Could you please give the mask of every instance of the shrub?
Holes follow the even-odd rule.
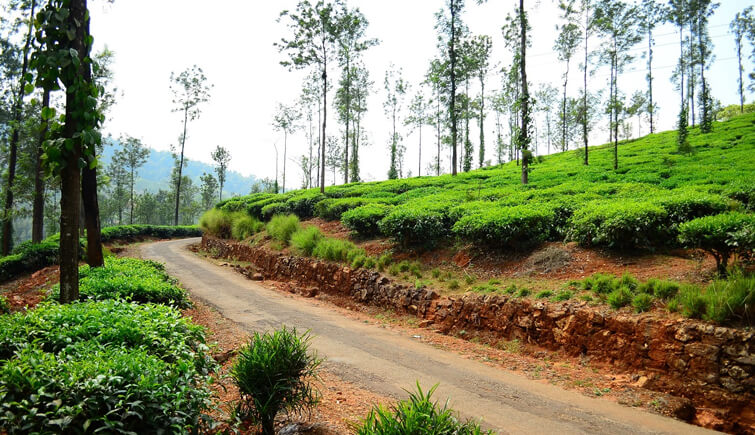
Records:
[[[567,290],[563,290],[556,294],[554,300],[559,301],[565,301],[571,299],[574,295],[575,294],[571,291]]]
[[[640,284],[638,280],[632,275],[628,273],[624,273],[619,281],[617,285],[626,287],[632,291],[637,290]]]
[[[279,411],[299,411],[311,409],[319,399],[319,394],[310,381],[317,377],[317,370],[321,362],[316,355],[309,352],[311,337],[308,332],[298,336],[296,329],[289,330],[285,328],[261,335],[255,332],[249,343],[240,350],[238,358],[231,371],[231,375],[240,391],[242,398],[239,408],[240,414],[249,416],[261,426],[262,432],[267,435],[274,435],[274,420]]]
[[[365,263],[367,258],[363,255],[358,255],[352,260],[351,264],[351,268],[353,269],[357,269],[363,267]]]
[[[448,288],[451,290],[456,290],[460,288],[460,285],[458,281],[459,280],[453,279],[451,280],[450,280],[448,284]]]
[[[232,231],[233,221],[230,213],[213,208],[204,213],[201,217],[199,223],[201,228],[210,234],[219,238],[228,239],[232,237]]]
[[[286,245],[288,244],[293,234],[300,229],[300,225],[298,217],[291,215],[275,215],[266,226],[268,234],[274,239]]]
[[[440,270],[438,268],[434,268],[433,270],[432,268],[431,274],[434,279],[436,279],[440,278],[441,274]]]
[[[606,274],[597,273],[590,277],[586,278],[583,282],[583,288],[586,290],[591,290],[597,294],[607,294],[616,289],[616,280],[614,276]]]
[[[301,191],[286,201],[287,212],[293,213],[302,219],[312,218],[315,214],[315,207],[317,203],[325,199],[325,195],[321,194],[318,189],[313,189],[306,191]]]
[[[549,290],[541,290],[543,291],[538,292],[535,297],[539,299],[545,299],[550,297],[553,296],[553,292]]]
[[[672,225],[677,225],[690,220],[723,212],[727,209],[727,203],[724,198],[718,195],[707,194],[692,190],[680,189],[674,194],[670,195],[666,195],[658,199],[658,204],[664,208],[667,212],[669,221]]]
[[[317,245],[324,237],[319,229],[315,226],[311,226],[294,232],[290,240],[291,245],[296,252],[301,255],[310,256],[312,255]]]
[[[526,205],[510,207],[504,207],[491,203],[491,205],[475,213],[469,214],[461,218],[454,224],[453,229],[454,234],[465,239],[487,244],[491,246],[504,247],[519,247],[530,246],[544,241],[548,237],[554,216],[553,211],[545,206],[536,206]]]
[[[742,236],[755,233],[755,215],[736,212],[731,212],[722,214],[695,219],[679,226],[679,241],[687,247],[703,249],[714,257],[718,273],[722,275],[726,275],[729,259],[732,253],[737,252],[748,256],[755,248],[755,238]]]
[[[0,282],[9,280],[22,274],[37,270],[49,266],[58,262],[58,253],[59,245],[57,241],[46,240],[38,244],[24,243],[20,244],[16,247],[11,255],[0,258]]]
[[[232,224],[232,237],[238,240],[243,240],[257,233],[264,229],[265,225],[256,219],[244,213],[238,213],[233,215]]]
[[[154,303],[169,304],[181,307],[188,307],[190,303],[186,292],[178,286],[176,280],[165,273],[163,265],[149,260],[142,260],[131,258],[120,258],[110,257],[105,259],[104,267],[91,268],[87,265],[81,266],[79,270],[80,282],[80,300],[91,300],[126,299],[141,303]],[[51,297],[56,300],[59,298],[59,286],[55,286]]]
[[[392,254],[388,252],[389,253],[382,254],[378,259],[377,263],[378,265],[378,269],[381,270],[392,263]]]
[[[755,325],[755,277],[738,274],[725,280],[716,280],[706,289],[704,296],[706,303],[706,311],[702,318],[716,323],[723,324],[738,321],[748,325]]]
[[[430,399],[438,386],[433,386],[425,395],[418,383],[417,392],[409,393],[409,398],[399,402],[390,408],[375,406],[356,429],[357,435],[391,435],[414,434],[443,434],[474,435],[493,432],[484,432],[477,423],[470,421],[460,421],[446,405],[441,407]]]
[[[527,288],[520,288],[517,293],[517,297],[526,297],[530,295],[531,294],[531,290]]]
[[[662,245],[670,238],[666,226],[667,213],[662,207],[648,202],[614,201],[591,202],[575,211],[570,221],[569,238],[587,246],[603,246],[620,249],[646,248]]]
[[[449,205],[440,203],[410,202],[395,208],[381,220],[378,224],[381,233],[394,239],[406,246],[413,245],[427,247],[432,246],[449,235],[450,222],[446,214]]]
[[[315,205],[315,212],[317,216],[327,220],[337,220],[341,219],[343,213],[372,202],[371,201],[360,197],[350,197],[348,198],[330,198],[322,200]]]
[[[26,433],[79,433],[83,429],[90,432],[120,432],[153,433],[165,430],[176,432],[189,432],[201,426],[202,413],[210,404],[210,392],[206,384],[207,374],[215,368],[215,362],[208,356],[202,328],[191,324],[174,308],[154,305],[140,305],[118,301],[76,303],[64,305],[42,304],[32,311],[0,317],[0,359],[4,360],[0,367],[0,427],[21,429]]]
[[[666,300],[674,296],[678,293],[680,287],[678,283],[672,281],[665,280],[656,282],[653,290],[653,294],[660,299]]]
[[[362,236],[367,237],[377,236],[381,234],[379,223],[393,208],[393,206],[381,204],[368,204],[355,208],[345,212],[341,216],[341,220],[346,227]]]
[[[630,304],[632,302],[633,296],[632,291],[625,287],[621,287],[608,294],[607,299],[608,304],[614,309],[618,309]]]
[[[702,318],[703,313],[705,313],[707,306],[706,300],[703,296],[700,288],[693,285],[682,285],[676,298],[677,303],[680,307],[680,311],[683,316],[693,318]]]
[[[10,312],[10,305],[8,302],[6,297],[2,295],[0,295],[0,314],[5,314]]]
[[[374,269],[376,266],[376,260],[372,257],[366,257],[365,261],[364,262],[363,267],[367,269]]]
[[[268,221],[272,219],[278,215],[287,215],[292,213],[292,212],[288,203],[284,202],[285,198],[281,198],[281,201],[277,202],[273,202],[268,204],[261,208],[261,220]]]
[[[313,256],[324,260],[340,262],[347,260],[348,252],[355,250],[355,246],[350,242],[338,239],[328,238],[324,238],[318,243],[313,251]]]
[[[636,312],[640,313],[645,312],[651,309],[653,304],[654,299],[652,295],[645,293],[641,293],[633,297],[631,304],[632,303],[633,308],[634,306]]]

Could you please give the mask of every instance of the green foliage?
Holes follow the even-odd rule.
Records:
[[[87,265],[81,266],[79,270],[81,300],[88,300],[125,299],[141,303],[158,303],[174,305],[178,307],[186,307],[190,305],[186,291],[179,287],[176,280],[169,276],[164,270],[164,266],[153,261],[130,258],[123,258],[107,257],[103,267],[91,268]],[[52,299],[57,300],[59,296],[59,287],[55,286],[53,290]]]
[[[551,297],[552,295],[553,297],[553,292],[550,290],[543,290],[539,292],[534,296],[538,299],[546,299]]]
[[[556,294],[554,298],[555,301],[565,301],[570,299],[573,298],[574,294],[572,291],[568,290],[562,290]]]
[[[645,293],[641,293],[634,296],[631,303],[634,308],[636,312],[640,313],[644,312],[649,311],[652,307],[654,300],[653,296],[649,294]]]
[[[367,237],[377,236],[381,234],[378,223],[392,210],[392,206],[381,204],[367,204],[342,213],[341,218],[343,223],[346,227],[362,236]]]
[[[736,252],[746,256],[750,255],[755,249],[755,215],[736,212],[730,212],[713,216],[699,218],[682,224],[679,228],[680,233],[679,240],[687,247],[703,249],[708,252],[715,258],[719,274],[725,274],[729,258],[732,253]]]
[[[458,281],[459,280],[453,279],[451,280],[450,280],[448,284],[448,288],[451,290],[456,290],[460,288],[460,285]]]
[[[530,289],[522,287],[523,288],[520,288],[516,294],[517,297],[525,297],[529,296],[532,292]]]
[[[617,280],[613,275],[597,273],[585,279],[582,284],[584,290],[591,290],[598,295],[607,294],[614,290],[617,286],[616,285]]]
[[[311,337],[308,332],[298,336],[296,329],[289,330],[284,327],[271,333],[260,334],[255,332],[249,343],[240,349],[238,358],[231,371],[231,375],[241,394],[242,400],[239,406],[240,414],[249,416],[261,426],[263,434],[273,434],[274,417],[282,410],[295,412],[310,410],[319,401],[319,394],[311,382],[317,378],[317,370],[321,362],[316,355],[309,352]]]
[[[737,273],[725,280],[717,280],[707,287],[704,296],[706,303],[706,311],[702,318],[720,324],[739,322],[748,325],[755,325],[755,277]]]
[[[680,284],[670,281],[663,280],[665,281],[658,281],[655,285],[652,293],[658,298],[663,300],[667,300],[677,294],[680,288]]]
[[[200,227],[194,225],[180,226],[140,225],[121,225],[123,226],[104,227],[101,232],[101,237],[103,242],[121,241],[135,241],[145,237],[151,237],[161,239],[183,238],[194,237],[201,237],[202,233]]]
[[[676,299],[682,313],[685,317],[696,318],[702,318],[703,313],[706,311],[706,301],[700,288],[694,285],[682,285]]]
[[[202,412],[210,405],[210,391],[206,384],[207,376],[216,367],[204,342],[203,330],[184,319],[179,311],[169,307],[156,305],[140,305],[118,301],[89,302],[64,305],[44,304],[29,312],[0,317],[0,359],[4,360],[0,367],[0,426],[15,432],[69,433],[82,431],[154,433],[159,431],[188,432],[199,427],[203,418]]]
[[[364,251],[355,247],[353,243],[344,240],[331,238],[325,238],[319,242],[314,249],[312,255],[318,258],[331,261],[341,262],[347,260],[350,254],[355,256],[358,254],[364,254]]]
[[[630,202],[598,201],[589,203],[575,212],[571,220],[571,227],[568,237],[586,246],[603,246],[621,249],[628,249],[657,246],[670,238],[665,224],[668,214],[661,206],[646,202]]]
[[[267,224],[266,229],[268,234],[274,239],[286,245],[288,244],[293,234],[300,229],[299,219],[294,215],[275,215]]]
[[[511,207],[502,207],[491,204],[463,217],[453,225],[453,232],[462,238],[494,246],[507,247],[520,247],[529,246],[544,241],[549,234],[554,217],[553,211],[549,207],[524,205]]]
[[[625,306],[630,304],[633,299],[633,294],[631,290],[626,287],[621,287],[609,293],[606,300],[611,307],[615,309],[618,309]]]
[[[0,315],[2,314],[6,314],[10,312],[10,305],[8,302],[6,297],[2,295],[0,295]]]
[[[290,243],[293,248],[298,254],[306,256],[311,256],[317,244],[321,242],[324,237],[319,229],[314,226],[310,226],[295,232],[291,237]]]
[[[439,406],[437,402],[432,401],[432,396],[438,385],[433,386],[427,393],[423,392],[418,382],[417,391],[410,393],[408,399],[401,401],[389,408],[381,406],[375,406],[356,429],[357,435],[389,435],[422,434],[475,435],[493,432],[484,432],[476,422],[470,421],[461,421],[447,405]]]
[[[622,286],[627,288],[634,292],[636,290],[637,290],[640,284],[638,280],[632,275],[628,273],[624,273],[621,278],[618,282],[618,286]]]
[[[410,245],[431,246],[450,235],[450,221],[447,215],[447,209],[445,204],[435,204],[418,201],[408,203],[395,208],[381,220],[379,221],[378,226],[382,234],[389,235],[406,246]]]
[[[233,214],[233,217],[231,233],[234,239],[243,240],[261,231],[265,228],[264,224],[256,219],[244,213]]]

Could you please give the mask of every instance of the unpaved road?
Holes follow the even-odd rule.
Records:
[[[450,352],[442,351],[390,330],[344,318],[332,309],[307,304],[248,280],[230,269],[217,266],[198,257],[184,248],[200,239],[186,239],[144,245],[141,250],[144,257],[165,263],[169,273],[176,277],[191,294],[214,306],[226,317],[240,324],[249,331],[269,330],[284,325],[302,330],[310,329],[316,337],[313,343],[319,355],[327,358],[326,365],[335,374],[366,389],[389,397],[402,398],[406,396],[404,389],[412,390],[417,380],[425,389],[439,382],[436,399],[451,398],[450,405],[464,416],[481,419],[484,426],[500,433],[541,433],[564,434],[589,433],[612,434],[663,433],[704,433],[710,431],[675,420],[529,380],[517,374],[484,365]]]

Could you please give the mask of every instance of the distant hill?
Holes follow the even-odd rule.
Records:
[[[170,175],[173,167],[173,159],[171,152],[152,150],[146,164],[139,169],[136,184],[136,192],[146,191],[156,192],[160,189],[169,190]],[[223,190],[223,197],[229,197],[235,195],[245,195],[249,193],[252,185],[257,179],[253,176],[246,177],[232,171],[227,174],[227,178]],[[184,169],[184,174],[190,177],[197,186],[200,182],[200,176],[205,172],[215,175],[213,166],[205,163],[189,159],[189,163]],[[102,160],[105,165],[109,165],[116,149],[120,148],[118,141],[105,144]]]

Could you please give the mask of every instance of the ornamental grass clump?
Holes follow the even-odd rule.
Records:
[[[296,330],[284,328],[270,333],[259,334],[255,332],[249,343],[240,350],[238,358],[231,371],[231,375],[241,394],[241,400],[237,409],[239,416],[249,418],[260,427],[262,433],[266,435],[274,434],[274,420],[279,411],[294,412],[311,410],[319,401],[319,393],[313,384],[317,379],[317,372],[322,360],[309,350],[312,337],[308,331],[299,335]]]
[[[268,224],[267,223],[266,229],[269,235],[274,239],[286,245],[290,242],[292,235],[297,232],[300,228],[299,218],[294,215],[274,215]]]

